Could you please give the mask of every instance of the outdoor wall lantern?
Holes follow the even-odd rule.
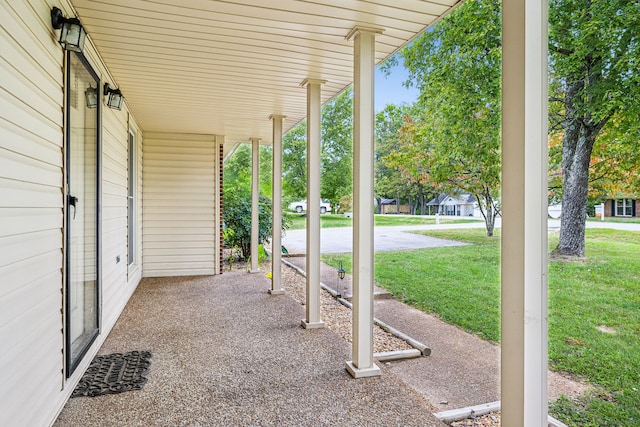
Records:
[[[121,92],[119,88],[113,89],[110,87],[109,83],[104,83],[104,96],[108,96],[107,103],[108,107],[112,109],[121,110],[121,108],[123,97]]]
[[[83,52],[84,44],[86,37],[86,32],[78,18],[65,18],[59,8],[53,7],[51,11],[51,21],[54,29],[61,29],[59,42],[64,49],[77,52]]]
[[[98,99],[98,89],[90,86],[86,89],[85,94],[86,104],[87,108],[88,108],[92,109],[97,107]]]

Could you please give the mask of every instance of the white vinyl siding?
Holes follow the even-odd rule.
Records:
[[[64,52],[57,42],[59,33],[51,28],[51,2],[41,0],[0,2],[0,44],[2,52],[0,59],[0,203],[0,329],[2,386],[0,390],[0,426],[51,425],[97,350],[103,342],[140,280],[140,269],[127,277],[126,247],[127,225],[127,138],[130,125],[138,130],[139,163],[142,158],[142,132],[124,104],[122,111],[107,109],[101,97],[102,155],[101,318],[101,334],[70,378],[64,378],[64,316],[63,312],[64,266],[64,109],[65,89]],[[109,75],[89,39],[85,47],[85,56],[103,81]],[[67,1],[54,2],[66,16],[75,15]],[[142,203],[141,174],[136,190]],[[138,254],[142,253],[142,244],[138,242]]]
[[[218,155],[217,136],[161,133],[146,133],[144,141],[143,178],[144,207],[143,212],[144,221],[143,230],[143,269],[145,277],[211,274],[216,274],[217,245],[216,240],[216,192]]]
[[[63,402],[60,390],[63,380],[61,292],[62,285],[63,201],[62,193],[63,141],[63,52],[53,38],[49,15],[50,10],[45,1],[0,2],[0,42],[2,53],[0,57],[0,316],[0,370],[3,374],[0,390],[0,425],[48,425],[56,412],[56,402]]]

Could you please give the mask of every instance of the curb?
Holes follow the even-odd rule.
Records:
[[[431,349],[424,344],[416,340],[374,317],[373,322],[387,332],[406,342],[420,353],[418,354],[412,350],[389,352],[386,353],[393,353],[393,355],[386,355],[386,361],[393,360],[398,360],[418,357],[423,356],[429,356],[431,353]],[[321,282],[320,285],[322,289],[326,291],[335,298],[342,304],[351,309],[352,309],[352,303],[343,298],[338,296],[337,292]],[[292,264],[283,258],[281,262],[294,269],[305,278],[306,276],[306,272],[300,268]],[[385,353],[377,353],[373,355],[384,355]]]
[[[499,401],[462,408],[444,411],[432,414],[441,421],[447,423],[463,420],[475,416],[485,415],[489,413],[499,411],[501,407],[501,402]],[[548,418],[548,427],[568,427],[565,424],[549,415]]]

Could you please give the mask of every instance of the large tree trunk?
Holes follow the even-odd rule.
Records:
[[[595,137],[581,132],[577,142],[573,142],[575,149],[572,154],[566,153],[567,150],[563,149],[563,186],[562,201],[561,224],[559,242],[554,253],[565,256],[585,257],[585,232],[586,210],[588,195],[588,184],[590,157]],[[573,133],[565,133],[565,139]],[[569,154],[565,162],[564,154]]]
[[[564,132],[562,162],[563,184],[561,222],[559,241],[558,245],[553,252],[557,255],[576,257],[585,257],[585,236],[586,208],[588,197],[590,159],[594,143],[598,134],[606,120],[591,125],[588,118],[575,117],[573,108],[575,97],[580,89],[580,84],[569,85],[566,96],[566,109],[567,113]]]
[[[485,220],[485,224],[487,235],[487,237],[492,237],[494,234],[495,223],[495,219],[499,213],[494,205],[494,201],[488,189],[484,189],[482,194],[474,194],[478,202],[479,209]]]

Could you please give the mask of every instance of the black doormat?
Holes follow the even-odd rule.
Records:
[[[150,365],[151,352],[147,351],[133,351],[125,353],[117,353],[96,356],[83,376],[71,397],[90,396],[90,397],[103,395],[120,393],[128,391],[141,389],[147,381],[145,377]]]

